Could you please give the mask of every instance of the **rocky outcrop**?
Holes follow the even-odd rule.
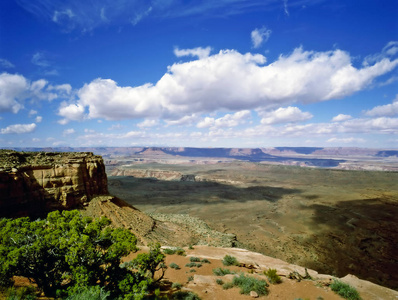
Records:
[[[0,216],[40,216],[49,211],[56,209],[67,209],[79,207],[85,202],[89,201],[96,195],[107,194],[107,179],[102,158],[90,152],[79,153],[19,152],[4,150],[0,152]]]

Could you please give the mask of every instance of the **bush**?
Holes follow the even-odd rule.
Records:
[[[185,254],[185,250],[179,247],[175,247],[177,248],[167,248],[163,249],[163,253],[169,255],[177,254],[178,255],[184,256]]]
[[[232,256],[226,255],[223,259],[222,261],[223,265],[228,266],[235,266],[239,265],[239,264],[236,258]]]
[[[196,257],[190,257],[190,262],[200,262],[200,258]]]
[[[77,210],[60,212],[56,211],[49,213],[46,219],[42,220],[30,221],[29,218],[9,219],[0,219],[0,282],[2,286],[12,283],[13,276],[23,276],[36,283],[39,289],[48,297],[63,297],[67,295],[71,296],[83,292],[93,291],[97,285],[114,298],[121,296],[125,299],[138,299],[147,294],[153,281],[154,272],[163,269],[162,264],[164,256],[160,251],[160,244],[151,247],[150,254],[139,254],[136,259],[129,263],[121,265],[121,258],[132,252],[137,250],[135,237],[130,231],[119,228],[115,229],[110,226],[110,220],[106,218],[96,219],[81,216]]]
[[[33,287],[29,286],[30,287],[24,287],[18,288],[12,287],[8,288],[5,292],[6,298],[8,300],[33,300],[37,299],[36,295],[36,291]]]
[[[267,290],[268,285],[266,281],[264,280],[260,280],[253,277],[246,276],[242,274],[238,277],[234,277],[233,280],[233,284],[241,289],[240,292],[242,294],[250,294],[250,291],[254,291],[260,296],[269,294],[268,293],[268,288]]]
[[[175,269],[175,270],[179,270],[180,268],[177,264],[173,262],[173,263],[170,264],[169,267]]]
[[[223,289],[226,290],[234,287],[235,286],[233,282],[226,282],[228,283],[224,283],[222,286]]]
[[[332,284],[330,286],[331,289],[337,294],[346,299],[353,300],[360,300],[361,298],[357,290],[353,287],[348,284],[342,282],[338,280],[334,279]]]
[[[66,298],[65,300],[107,300],[110,295],[110,293],[105,291],[104,288],[102,288],[98,286],[94,286],[90,287],[85,287],[78,289],[80,290],[71,295]]]
[[[213,273],[217,276],[223,276],[227,274],[236,274],[228,269],[218,268],[215,269],[213,269]]]
[[[175,300],[200,300],[200,297],[196,294],[192,292],[182,291],[178,291],[172,295],[172,299]]]
[[[219,285],[223,285],[224,283],[222,279],[216,279],[216,283]]]
[[[191,263],[188,263],[184,266],[186,267],[193,268],[191,267],[195,267],[198,265],[194,262],[189,262]]]
[[[172,288],[179,289],[181,289],[182,285],[180,283],[176,282],[172,284]]]
[[[211,262],[207,259],[202,259],[201,261],[202,263],[206,263],[211,264]]]
[[[275,269],[269,269],[266,271],[264,271],[264,275],[266,275],[270,283],[274,284],[278,284],[282,282],[280,277],[281,276],[277,275],[277,270]]]

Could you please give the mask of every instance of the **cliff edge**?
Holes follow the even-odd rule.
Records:
[[[50,211],[57,209],[67,209],[76,208],[89,201],[96,195],[108,194],[107,185],[107,178],[102,157],[95,155],[91,152],[73,153],[31,152],[18,152],[10,150],[0,150],[0,217],[21,216],[41,216]]]

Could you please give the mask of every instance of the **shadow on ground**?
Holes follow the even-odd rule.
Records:
[[[315,267],[319,272],[332,273],[340,277],[350,273],[359,277],[394,289],[398,289],[398,253],[397,249],[398,233],[398,206],[396,202],[387,198],[375,198],[347,201],[341,201],[335,206],[316,204],[304,207],[314,212],[310,224],[315,234],[305,241],[312,246],[317,248],[319,262],[309,261],[305,263],[309,267]],[[333,272],[329,266],[333,266]]]
[[[276,202],[285,195],[290,194],[300,193],[300,189],[291,189],[279,187],[260,186],[240,187],[213,182],[191,182],[167,181],[145,178],[123,177],[108,177],[108,183],[110,192],[133,205],[148,204],[148,199],[153,204],[172,205],[187,202],[191,205],[200,204],[218,204],[234,202],[243,202],[257,200],[261,200],[271,202]]]

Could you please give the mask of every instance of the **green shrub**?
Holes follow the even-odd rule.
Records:
[[[172,284],[172,288],[179,289],[181,289],[182,285],[180,283],[176,282]]]
[[[189,276],[188,278],[188,282],[195,280],[194,279],[194,277],[193,276]]]
[[[163,253],[167,255],[171,255],[175,254],[176,250],[171,248],[166,248],[162,249]]]
[[[224,283],[222,286],[223,289],[226,290],[234,287],[235,286],[233,282],[226,282],[228,283]]]
[[[110,292],[107,292],[102,288],[98,286],[92,286],[90,287],[83,287],[71,295],[66,298],[65,300],[106,300],[110,296]]]
[[[176,263],[172,262],[169,266],[171,268],[176,269],[174,270],[179,270],[180,268]]]
[[[269,269],[266,271],[264,271],[264,275],[266,275],[270,283],[274,284],[278,284],[282,282],[280,277],[281,276],[277,275],[277,270],[275,269]]]
[[[216,279],[216,283],[219,285],[223,285],[224,283],[222,279]]]
[[[338,280],[334,279],[332,284],[330,286],[331,289],[337,294],[346,299],[351,300],[360,300],[361,298],[357,290],[353,287],[348,284],[342,282]]]
[[[173,254],[181,255],[181,256],[185,255],[185,250],[179,247],[174,247],[176,248],[166,248],[162,249],[163,253],[167,255],[175,255]]]
[[[234,285],[239,287],[240,289],[240,293],[243,294],[250,294],[250,291],[254,291],[260,296],[269,294],[268,293],[268,288],[267,290],[268,285],[266,281],[264,280],[257,279],[253,277],[246,276],[242,274],[238,277],[234,277],[233,279],[233,283]]]
[[[239,265],[239,264],[236,258],[232,256],[228,255],[226,255],[223,259],[222,261],[223,265],[228,266],[235,266]]]
[[[181,248],[177,248],[175,253],[178,255],[183,256],[185,256],[186,255],[185,250]]]
[[[235,274],[234,272],[230,270],[225,268],[226,269],[220,268],[215,268],[217,269],[213,269],[213,273],[217,276],[223,276],[227,274]]]
[[[36,290],[32,287],[28,286],[30,287],[24,287],[18,288],[12,287],[8,288],[5,292],[6,298],[8,300],[33,300],[37,299],[36,294]]]
[[[197,271],[194,269],[190,269],[191,274],[192,273]]]
[[[30,221],[29,218],[5,219],[0,219],[0,282],[2,286],[12,283],[13,276],[23,276],[36,283],[39,289],[48,297],[63,297],[77,295],[81,293],[98,293],[104,295],[109,292],[112,298],[122,297],[124,300],[141,298],[148,294],[154,282],[154,273],[161,270],[164,275],[163,255],[160,250],[160,243],[150,247],[150,252],[140,254],[133,261],[121,264],[122,258],[132,252],[137,250],[135,237],[130,231],[119,228],[115,229],[110,226],[111,221],[106,218],[94,219],[82,216],[77,210],[60,212],[56,211],[49,213],[46,219],[42,220]]]
[[[200,300],[200,297],[196,294],[192,292],[184,291],[178,291],[172,295],[172,299],[175,300]]]
[[[200,258],[196,257],[190,257],[190,262],[200,262]]]
[[[202,263],[206,263],[211,264],[211,262],[207,259],[205,258],[201,260]]]
[[[188,263],[184,266],[186,267],[193,268],[191,267],[195,267],[198,265],[194,262],[189,262],[191,263]]]

